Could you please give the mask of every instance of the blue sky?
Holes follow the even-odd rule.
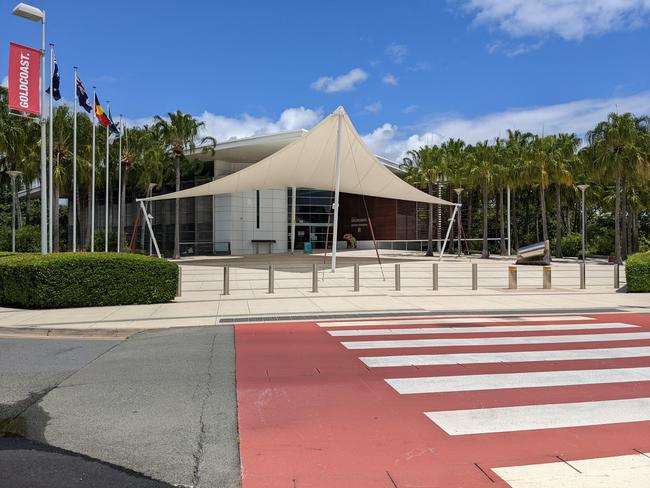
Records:
[[[573,131],[581,134],[612,110],[650,113],[650,65],[648,61],[650,0],[538,0],[282,1],[206,1],[202,2],[140,1],[85,2],[71,0],[33,2],[48,14],[48,42],[54,42],[61,71],[63,97],[72,98],[72,66],[76,64],[87,89],[96,84],[101,101],[110,99],[113,115],[121,113],[135,123],[148,121],[154,115],[180,109],[202,118],[208,132],[219,140],[310,126],[343,104],[361,134],[375,151],[394,158],[423,143],[437,143],[449,137],[461,137],[469,141],[497,137],[511,127],[540,132]],[[6,47],[0,50],[0,79],[5,79],[9,40],[36,46],[40,40],[38,26],[10,15],[13,2],[1,1],[0,32]]]

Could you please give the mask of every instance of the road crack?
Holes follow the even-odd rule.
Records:
[[[214,361],[214,353],[217,336],[216,330],[212,339],[210,350],[210,356],[207,369],[207,383],[201,404],[201,408],[199,418],[199,431],[196,448],[193,453],[194,465],[191,486],[196,487],[198,486],[200,479],[200,467],[204,453],[204,445],[206,434],[206,426],[204,418],[207,404],[212,394],[213,365]]]

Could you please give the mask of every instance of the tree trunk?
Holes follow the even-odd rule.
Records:
[[[621,254],[621,227],[620,223],[621,211],[621,178],[619,174],[616,178],[615,195],[615,213],[614,217],[615,223],[615,236],[614,251],[617,263],[622,263]]]
[[[25,215],[25,224],[28,225],[30,224],[30,218],[31,188],[31,183],[25,182],[26,194],[25,200],[26,204]],[[17,226],[20,227],[20,225]]]
[[[53,217],[51,225],[52,225],[52,251],[57,253],[60,249],[59,224],[59,203],[60,191],[59,187],[54,178],[53,179],[53,206],[52,213]]]
[[[542,224],[542,235],[543,241],[549,240],[548,229],[547,212],[545,198],[545,190],[543,184],[540,183],[539,188],[540,208]]]
[[[428,238],[426,256],[433,256],[433,213],[434,209],[432,203],[429,203],[428,212]],[[430,181],[428,184],[428,191],[430,195],[433,191],[433,186]]]
[[[561,204],[561,187],[558,183],[556,186],[556,249],[555,254],[558,259],[563,257],[561,244],[562,236],[562,227]]]
[[[632,252],[639,252],[639,236],[638,215],[635,211],[631,213],[632,223],[632,232],[631,230],[632,238]]]
[[[472,190],[468,190],[468,198],[467,229],[465,233],[466,243],[467,247],[467,239],[470,239],[469,242],[468,248],[471,249],[472,244],[471,240],[473,236],[472,230],[473,222],[473,194]]]
[[[624,176],[622,180],[621,213],[622,221],[621,219],[622,227],[621,231],[622,241],[621,247],[622,249],[622,258],[623,260],[627,259],[628,251],[628,241],[629,243],[628,234],[627,195],[627,184],[626,179]]]
[[[126,236],[124,223],[126,220],[126,191],[128,175],[128,168],[124,168],[122,178],[121,198],[119,203],[120,207],[120,212],[119,210],[120,218],[118,224],[117,224],[120,230],[120,239],[123,243]],[[121,248],[124,246],[120,246]]]
[[[511,210],[512,226],[513,250],[516,255],[516,252],[519,247],[519,240],[517,212],[517,194],[515,189],[511,190],[512,205]]]
[[[499,193],[499,213],[500,235],[500,247],[501,255],[503,256],[507,255],[507,250],[505,240],[505,230],[504,203],[503,188],[500,188]]]
[[[483,213],[482,217],[483,223],[482,228],[483,226],[482,239],[483,239],[482,258],[486,259],[489,258],[488,237],[488,185],[486,181],[483,185]]]
[[[175,201],[175,216],[174,239],[174,248],[173,255],[174,259],[180,259],[180,199],[176,198]],[[180,159],[177,155],[175,163],[176,177],[176,191],[180,191]]]

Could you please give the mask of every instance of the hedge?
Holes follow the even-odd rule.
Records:
[[[177,292],[178,267],[175,263],[142,255],[114,253],[56,253],[43,256],[38,254],[7,254],[0,257],[0,305],[23,308],[54,308],[159,303],[173,300]]]
[[[628,292],[650,292],[650,252],[639,253],[629,256],[626,261],[625,268],[627,287]]]

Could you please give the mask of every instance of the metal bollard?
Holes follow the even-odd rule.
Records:
[[[433,291],[437,291],[439,288],[439,267],[438,263],[433,263],[432,268],[432,283]]]
[[[586,289],[586,266],[584,262],[580,263],[580,289]]]
[[[224,270],[223,275],[223,295],[228,295],[230,294],[229,289],[230,282],[229,277],[229,266],[224,266],[223,269]]]
[[[472,290],[477,290],[478,288],[478,266],[476,263],[472,263]]]
[[[360,285],[359,287],[360,275],[359,264],[354,264],[354,291],[357,292],[359,291]]]
[[[400,268],[400,264],[395,264],[395,290],[400,292],[401,288],[401,283]]]
[[[178,267],[177,290],[176,297],[181,297],[182,295],[182,268],[180,267]]]
[[[318,265],[314,263],[313,265],[312,263],[312,292],[317,294],[318,290]]]
[[[269,265],[268,268],[268,293],[273,295],[274,291],[274,269],[273,265]]]
[[[551,289],[552,285],[551,276],[551,272],[552,268],[549,266],[544,266],[543,269],[543,289]]]
[[[618,289],[620,286],[620,266],[617,262],[614,266],[614,288]]]
[[[518,285],[517,280],[517,267],[515,266],[509,266],[508,271],[508,288],[511,289],[517,289]]]

